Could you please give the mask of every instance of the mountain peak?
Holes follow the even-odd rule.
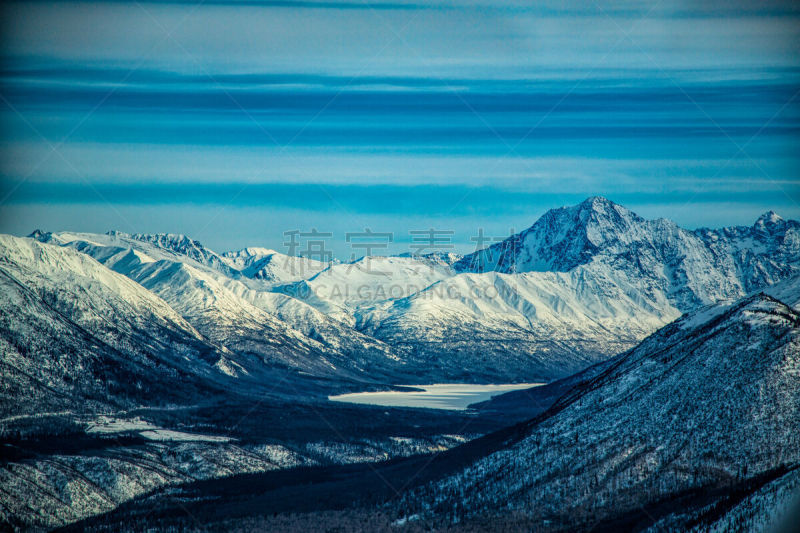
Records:
[[[50,240],[52,236],[52,232],[46,232],[36,228],[33,232],[28,235],[28,239],[29,238],[42,242],[46,242]]]
[[[753,225],[753,230],[756,234],[760,234],[763,236],[773,236],[778,235],[786,231],[794,222],[785,220],[772,210],[770,210],[760,216]]]
[[[570,240],[579,239],[584,242],[590,247],[603,248],[610,243],[615,242],[622,238],[635,227],[646,221],[628,209],[601,196],[591,196],[576,206],[552,210],[542,218],[550,218],[550,225],[554,224],[560,228],[559,233],[566,230]],[[537,222],[531,229],[535,228],[541,221]]]
[[[268,248],[253,246],[255,247],[248,247],[237,250],[228,251],[221,254],[223,257],[230,258],[261,258],[274,255],[280,253],[275,250]]]
[[[593,196],[586,199],[579,204],[572,207],[562,208],[580,213],[593,214],[595,220],[600,218],[626,216],[632,215],[638,218],[633,212],[621,205],[601,196]],[[587,221],[592,219],[588,217]]]
[[[594,209],[618,206],[614,202],[602,196],[595,195],[587,198],[579,204],[579,206]]]
[[[221,271],[228,275],[237,276],[236,271],[221,257],[211,250],[204,247],[200,242],[189,237],[183,234],[163,233],[148,234],[140,233],[130,235],[124,234],[117,234],[130,240],[137,241],[195,260],[199,263]]]
[[[783,218],[773,211],[769,210],[760,216],[754,224],[754,228],[759,229],[765,230],[782,226],[785,222]]]
[[[488,248],[467,256],[455,263],[454,267],[459,271],[468,270],[478,271],[495,270],[503,272],[539,271],[568,271],[576,266],[590,262],[597,253],[610,247],[624,247],[644,232],[641,227],[646,221],[628,209],[600,196],[593,196],[576,205],[549,210],[528,229]]]

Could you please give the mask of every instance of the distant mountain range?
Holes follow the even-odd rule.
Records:
[[[800,224],[768,212],[751,226],[688,231],[665,219],[647,220],[605,198],[593,197],[576,206],[550,210],[527,230],[464,258],[445,253],[422,256],[367,257],[345,264],[328,264],[257,247],[219,254],[182,235],[92,234],[34,232],[30,237],[44,243],[73,249],[130,278],[160,298],[205,338],[246,359],[327,377],[412,383],[439,381],[512,382],[558,379],[630,347],[663,325],[703,305],[739,298],[800,272]],[[237,358],[223,364],[234,375]]]

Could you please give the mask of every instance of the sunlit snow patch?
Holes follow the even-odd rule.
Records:
[[[87,433],[101,434],[105,435],[123,433],[136,433],[145,439],[157,441],[191,441],[214,442],[229,442],[233,439],[224,436],[202,435],[165,429],[151,424],[139,418],[127,419],[121,419],[104,416],[100,416],[88,426]]]

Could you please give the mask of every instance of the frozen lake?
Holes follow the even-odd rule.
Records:
[[[464,384],[448,384],[410,385],[408,386],[424,390],[406,392],[396,391],[351,393],[328,397],[332,401],[351,403],[398,407],[433,408],[455,410],[464,410],[471,404],[487,400],[496,395],[510,391],[544,385],[544,383],[523,383],[521,384],[492,384],[486,385]]]

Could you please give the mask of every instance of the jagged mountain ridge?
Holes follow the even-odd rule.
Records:
[[[592,268],[607,268],[629,273],[630,277],[650,279],[664,291],[675,305],[685,312],[696,306],[739,297],[759,288],[800,272],[800,222],[784,221],[772,211],[762,215],[752,227],[735,227],[713,230],[704,228],[691,232],[666,219],[646,220],[626,208],[601,197],[591,197],[580,204],[548,211],[530,228],[488,248],[466,256],[454,265],[457,270],[475,272],[497,271],[505,273],[539,271],[569,271],[579,267]]]

